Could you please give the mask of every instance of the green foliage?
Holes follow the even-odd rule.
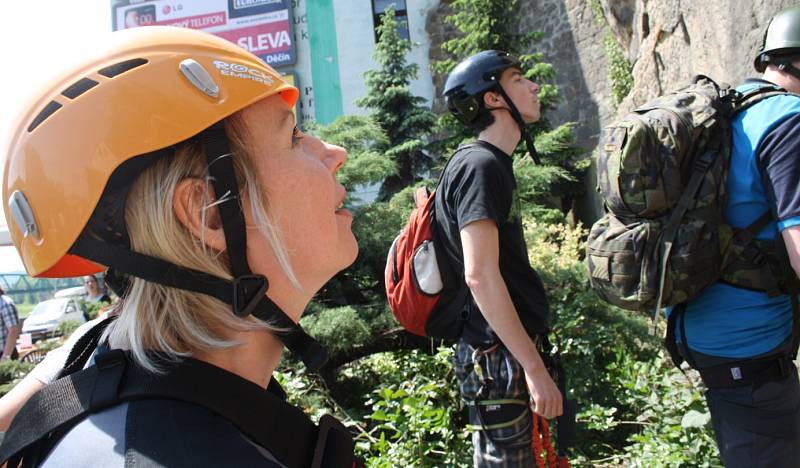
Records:
[[[633,86],[632,65],[625,56],[621,46],[608,26],[600,0],[590,0],[590,5],[595,14],[598,24],[602,26],[604,30],[603,45],[607,60],[607,75],[611,86],[612,96],[616,106],[629,94]]]
[[[88,319],[91,320],[95,319],[100,312],[101,311],[108,307],[110,307],[109,304],[103,301],[88,301],[84,299],[80,299],[79,304],[81,308],[85,313]]]
[[[580,403],[578,443],[572,455],[573,465],[590,464],[602,460],[639,466],[681,465],[696,459],[698,466],[714,466],[715,452],[699,390],[674,381],[679,375],[662,360],[659,341],[648,334],[647,321],[602,302],[588,287],[585,267],[582,262],[584,230],[565,226],[564,217],[572,198],[583,189],[579,182],[589,164],[575,146],[571,124],[551,128],[546,117],[530,128],[545,165],[537,167],[520,153],[514,156],[531,262],[545,283],[554,319],[555,341],[568,372],[570,395]],[[432,355],[404,351],[376,354],[345,365],[325,380],[295,373],[288,359],[278,376],[294,403],[306,408],[314,418],[327,411],[339,416],[357,437],[358,452],[373,467],[414,466],[471,466],[471,449],[463,410],[449,360],[453,350],[445,348]],[[356,208],[353,226],[361,250],[355,265],[326,286],[308,312],[302,323],[334,352],[367,345],[395,324],[386,308],[382,280],[386,252],[413,207],[414,181],[409,179],[384,192],[381,200]],[[410,45],[398,43],[387,14],[382,30],[381,67],[367,76],[371,93],[362,103],[373,111],[373,126],[365,120],[341,121],[341,125],[315,129],[323,138],[350,148],[351,159],[347,166],[359,166],[360,154],[371,153],[397,163],[397,174],[403,174],[402,157],[420,150],[425,128],[403,140],[396,139],[397,110],[386,103],[408,94],[406,79],[412,71],[403,61]],[[453,0],[454,15],[446,19],[462,33],[444,45],[454,59],[436,65],[442,74],[457,61],[483,49],[503,49],[518,53],[528,50],[541,34],[520,34],[516,0]],[[540,95],[545,111],[558,102],[557,88],[545,82],[554,78],[554,67],[543,62],[541,54],[523,55],[531,79],[544,84]],[[473,138],[447,114],[439,122],[450,137],[439,149]],[[344,173],[342,179],[350,188],[370,178]],[[353,174],[380,174],[384,167],[373,172],[352,168]],[[385,72],[392,62],[394,76]]]
[[[370,335],[370,329],[354,308],[349,306],[325,309],[316,314],[306,316],[301,320],[301,324],[308,332],[322,343],[328,350],[335,351],[349,349],[355,345],[366,342]]]
[[[436,63],[432,66],[436,72],[445,74],[450,72],[460,60],[483,50],[497,49],[519,54],[532,43],[541,39],[543,34],[536,32],[520,33],[520,20],[518,0],[454,0],[451,4],[452,14],[445,18],[445,22],[457,28],[460,34],[444,42],[441,47],[453,57]],[[541,76],[552,72],[552,68],[544,63],[543,67],[548,68]],[[535,63],[541,55],[529,56]]]
[[[520,33],[520,18],[517,0],[454,0],[451,5],[453,13],[445,18],[445,22],[453,26],[458,30],[458,35],[442,43],[442,49],[449,54],[451,58],[436,62],[431,66],[435,72],[446,75],[462,60],[483,50],[502,50],[515,54],[520,58],[526,77],[541,85],[539,96],[542,112],[553,108],[559,99],[557,87],[546,82],[555,78],[555,71],[551,64],[543,62],[543,53],[524,54],[533,44],[543,37],[542,33],[536,32]],[[448,136],[436,144],[445,154],[449,154],[462,142],[474,139],[475,135],[448,113],[439,118],[439,126]],[[547,128],[547,122],[545,118],[530,126],[533,135]]]
[[[648,322],[642,317],[609,305],[599,299],[588,287],[585,267],[581,260],[585,233],[581,228],[531,223],[526,231],[531,262],[546,284],[554,322],[553,328],[567,374],[572,395],[579,403],[578,445],[574,454],[574,464],[595,462],[599,459],[627,466],[719,466],[718,456],[702,395],[703,390],[696,373],[689,372],[689,379],[664,358],[659,340],[648,333]]]
[[[33,364],[22,362],[15,360],[4,360],[0,362],[0,396],[4,395],[10,391],[34,366]]]
[[[620,458],[627,466],[638,467],[722,467],[711,428],[710,417],[702,394],[704,389],[696,372],[689,372],[688,377],[675,368],[662,352],[658,357],[647,362],[638,362],[628,359],[608,367],[609,378],[620,382],[620,400],[632,409],[628,416],[641,426],[641,430],[629,438],[631,445],[625,447],[625,453]]]
[[[48,339],[39,341],[36,345],[37,349],[41,351],[48,352],[53,350],[63,345],[69,335],[62,335],[61,337],[53,338]]]
[[[62,322],[58,326],[58,333],[62,336],[68,336],[74,332],[81,324],[76,320],[67,320]]]
[[[397,169],[397,173],[386,178],[383,182],[379,198],[385,201],[395,193],[414,181],[427,166],[428,159],[423,153],[424,139],[437,120],[429,109],[424,98],[412,94],[409,88],[410,82],[417,78],[418,65],[406,63],[406,56],[412,46],[411,41],[400,38],[394,8],[390,7],[385,11],[377,31],[378,37],[374,57],[380,68],[365,72],[366,96],[357,101],[357,105],[371,110],[371,116],[385,132],[388,139],[387,143],[383,148],[385,158],[395,162]]]
[[[328,125],[321,125],[311,122],[306,125],[306,131],[329,143],[343,147],[348,150],[348,161],[337,174],[337,178],[349,192],[354,190],[357,186],[377,183],[396,173],[397,169],[393,161],[385,157],[382,149],[389,143],[386,135],[378,124],[372,118],[360,116],[341,116]]]
[[[633,86],[632,65],[625,56],[619,43],[611,32],[607,31],[604,37],[603,42],[607,60],[608,75],[611,85],[612,94],[615,104],[619,104],[630,92]]]
[[[453,348],[440,348],[434,356],[428,356],[419,352],[401,353],[393,358],[383,355],[374,356],[364,362],[367,372],[373,372],[385,378],[366,403],[373,410],[365,419],[366,429],[358,439],[358,447],[365,453],[369,467],[391,468],[398,466],[437,467],[471,467],[471,446],[467,432],[457,410],[461,408],[451,363]]]

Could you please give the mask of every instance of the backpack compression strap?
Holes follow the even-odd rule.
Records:
[[[214,366],[192,359],[186,359],[178,364],[166,363],[167,369],[163,375],[155,375],[132,363],[127,353],[120,350],[112,350],[95,356],[96,365],[58,380],[34,395],[23,407],[15,418],[0,447],[0,462],[25,455],[24,450],[54,431],[69,427],[91,414],[126,401],[145,399],[174,399],[201,406],[225,417],[250,439],[267,450],[279,461],[290,468],[310,467],[315,468],[354,467],[354,442],[344,426],[333,417],[325,415],[317,426],[299,409],[290,405],[261,387]]]

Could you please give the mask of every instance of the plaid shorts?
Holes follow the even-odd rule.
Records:
[[[500,345],[487,349],[478,349],[460,340],[453,361],[462,397],[467,402],[479,400],[497,400],[510,399],[528,401],[529,395],[523,370],[518,362],[504,346]],[[532,414],[525,405],[524,412],[515,423],[507,427],[485,430],[473,430],[474,466],[484,468],[531,467],[535,465],[531,444]],[[469,423],[473,426],[482,426],[481,421],[471,415]]]

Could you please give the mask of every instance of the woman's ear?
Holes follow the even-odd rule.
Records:
[[[180,223],[195,237],[209,247],[218,251],[224,251],[226,247],[223,227],[217,206],[209,206],[215,201],[213,186],[200,178],[185,178],[177,184],[173,198],[173,210]]]

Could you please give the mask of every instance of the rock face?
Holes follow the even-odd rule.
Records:
[[[546,60],[557,68],[556,84],[560,87],[563,103],[547,115],[553,123],[575,122],[578,145],[593,153],[603,127],[612,122],[615,117],[658,95],[680,87],[696,74],[705,74],[717,80],[735,84],[749,76],[755,76],[752,62],[768,21],[774,14],[796,3],[789,0],[599,0],[604,15],[601,22],[591,5],[592,0],[518,0],[524,31],[542,31],[546,35],[542,41],[532,46],[532,50],[543,52]],[[624,54],[633,65],[633,89],[617,107],[613,101],[604,40],[607,28],[612,32]],[[444,0],[428,17],[428,30],[431,35],[431,54],[433,58],[440,53],[438,46],[449,31],[445,30],[442,19],[449,11],[448,1]],[[585,221],[596,219],[602,210],[597,199],[590,195],[581,206],[578,216]],[[588,194],[594,193],[594,176],[587,180]]]
[[[606,25],[601,25],[587,0],[521,0],[521,10],[525,16],[525,29],[545,32],[546,40],[535,46],[558,70],[557,82],[565,102],[549,117],[555,122],[572,121],[577,123],[578,144],[590,151],[594,150],[602,128],[619,115],[656,96],[680,87],[696,74],[705,74],[717,80],[737,84],[747,77],[756,75],[752,63],[769,19],[776,13],[795,4],[790,0],[600,0]],[[608,62],[603,42],[606,26],[610,29],[633,67],[633,88],[626,98],[615,108],[611,95],[611,85],[607,75]],[[585,200],[579,217],[586,221],[596,219],[603,211],[597,199],[591,195]],[[594,176],[587,180],[588,193],[593,194]]]

